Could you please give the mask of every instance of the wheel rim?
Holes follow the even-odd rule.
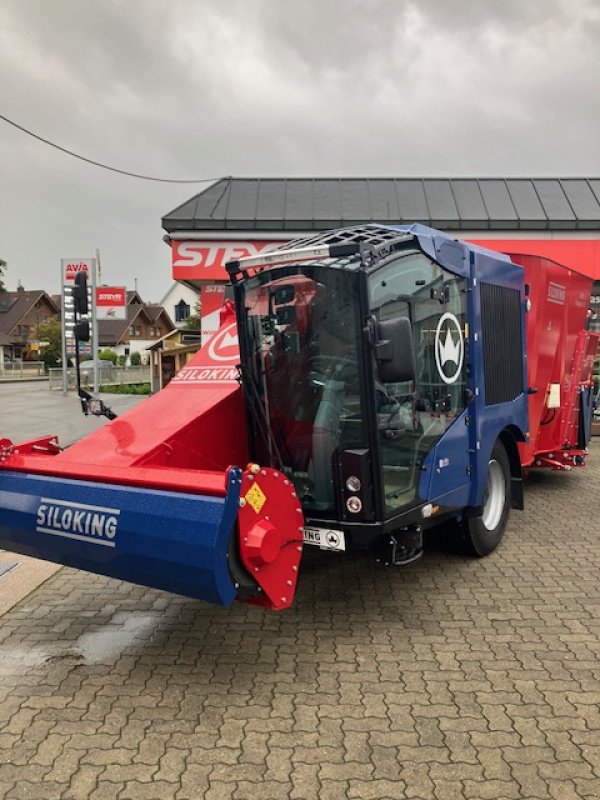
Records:
[[[490,460],[489,465],[482,519],[484,526],[489,530],[493,530],[497,527],[501,520],[504,508],[506,495],[506,490],[503,471],[499,462],[495,460]]]

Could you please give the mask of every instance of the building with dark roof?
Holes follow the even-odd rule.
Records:
[[[139,352],[143,360],[149,346],[175,329],[174,324],[162,306],[144,303],[136,292],[127,292],[127,318],[123,320],[98,320],[98,345],[100,349],[112,349],[119,355],[128,357],[134,352]]]
[[[525,253],[545,256],[600,280],[600,178],[420,178],[367,177],[363,178],[223,178],[163,216],[164,239],[172,249],[172,278],[201,292],[202,319],[215,314],[216,288],[229,280],[224,266],[228,260],[258,253],[299,237],[327,229],[373,222],[393,224],[419,223],[440,229],[452,235],[507,253]],[[207,322],[206,331],[215,328]]]
[[[600,231],[600,179],[571,178],[245,178],[226,178],[217,182],[163,217],[163,226],[171,235],[181,231],[211,231],[306,232],[368,222],[411,223],[416,222],[448,231]]]
[[[15,291],[7,291],[0,293],[0,364],[6,361],[17,361],[23,358],[24,352],[36,327],[41,324],[46,324],[54,319],[60,320],[60,308],[44,290],[32,290],[28,291],[20,289]]]

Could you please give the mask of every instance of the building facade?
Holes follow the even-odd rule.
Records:
[[[548,257],[600,281],[600,178],[338,178],[229,178],[220,180],[164,216],[162,222],[171,251],[173,280],[200,292],[204,332],[210,333],[215,327],[227,277],[224,265],[228,260],[259,253],[296,238],[326,229],[373,222],[392,224],[421,223],[444,231],[451,235],[507,253],[526,253]]]
[[[7,291],[0,293],[0,364],[19,362],[27,356],[35,337],[37,328],[54,320],[60,321],[60,308],[44,290],[29,290],[19,289],[15,291]]]

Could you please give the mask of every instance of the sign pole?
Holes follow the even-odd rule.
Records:
[[[75,275],[81,272],[86,272],[88,279],[88,283],[95,280],[95,260],[87,258],[79,259],[70,259],[62,258],[61,263],[62,279],[61,283],[62,291],[61,313],[62,333],[61,349],[62,353],[63,381],[63,394],[66,395],[68,391],[68,359],[69,355],[79,354],[79,344],[74,342],[74,311],[72,289],[74,282]],[[92,309],[91,317],[94,318],[94,294],[90,292],[88,286],[88,296]],[[86,345],[85,352],[89,349]]]
[[[62,392],[65,397],[68,392],[68,382],[66,344],[65,313],[65,283],[64,270],[61,264],[61,336],[62,380]]]
[[[98,325],[96,307],[96,283],[97,261],[92,258],[92,303],[91,307],[92,319],[92,347],[93,369],[94,392],[96,395],[99,391],[98,349]]]

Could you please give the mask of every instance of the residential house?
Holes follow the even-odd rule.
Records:
[[[197,313],[196,309],[200,298],[200,294],[198,290],[180,282],[174,282],[162,299],[160,305],[163,306],[175,324],[176,328],[181,329],[185,327],[186,321],[189,317]]]
[[[152,392],[160,391],[201,347],[201,332],[197,330],[173,330],[147,348],[150,353],[152,371],[151,384]]]
[[[21,361],[24,357],[26,346],[38,325],[47,323],[54,319],[60,319],[60,308],[44,290],[25,290],[21,288],[15,291],[7,291],[0,293],[0,363]]]
[[[127,320],[99,320],[98,325],[98,349],[113,349],[118,355],[129,357],[135,352],[139,352],[144,364],[148,359],[147,350],[153,343],[175,329],[175,326],[164,308],[160,305],[148,304],[144,303],[137,291],[127,291]]]

